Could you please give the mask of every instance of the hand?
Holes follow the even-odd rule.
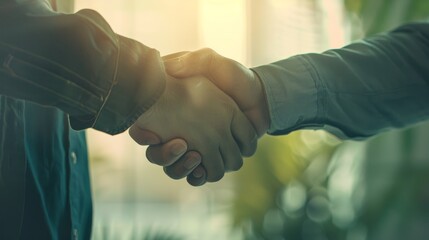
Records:
[[[221,56],[212,50],[208,49],[203,49],[195,52],[182,52],[166,56],[164,58],[166,69],[169,74],[179,78],[201,75],[206,77],[234,100],[252,123],[260,137],[268,130],[270,120],[267,103],[262,85],[258,77],[254,72],[235,61]],[[193,173],[189,175],[189,171],[183,171],[183,167],[178,167],[184,165],[189,156],[178,157],[171,154],[171,143],[168,142],[155,148],[149,147],[150,153],[147,157],[152,162],[165,166],[174,162],[174,167],[166,167],[166,174],[173,178],[188,176],[188,183],[195,185],[202,185],[205,181],[205,177],[202,169],[196,169]],[[192,154],[192,157],[198,158],[198,155]],[[176,139],[171,142],[179,140]]]
[[[161,138],[156,134],[148,130],[136,128],[130,128],[130,134],[136,142],[142,145],[149,145],[149,146],[146,152],[147,159],[156,164],[163,166],[169,166],[163,168],[167,175],[174,179],[179,179],[187,176],[188,183],[194,186],[199,186],[204,185],[207,181],[206,171],[202,165],[200,165],[201,161],[201,156],[199,153],[192,151],[187,152],[187,143],[183,139],[177,138],[162,144]],[[194,165],[199,165],[195,168],[191,167]]]
[[[167,73],[177,78],[184,78],[201,75],[207,78],[215,84],[220,89],[232,98],[253,124],[259,136],[262,136],[268,129],[270,122],[267,102],[261,81],[255,72],[235,61],[224,57],[218,54],[214,51],[210,49],[202,49],[194,52],[182,52],[169,55],[163,57]]]
[[[188,159],[183,159],[182,164],[178,165],[169,161],[170,165],[164,162],[159,165],[167,166],[165,173],[169,174],[170,169],[184,171],[199,171],[197,167],[200,160],[207,172],[207,181],[212,182],[220,180],[226,171],[233,171],[239,169],[242,164],[242,156],[248,156],[255,152],[257,137],[252,125],[239,109],[233,100],[202,76],[179,80],[167,76],[165,91],[155,104],[138,119],[130,129],[130,136],[139,143],[147,144],[148,140],[141,137],[142,133],[152,132],[157,134],[162,142],[181,137],[186,139],[190,151],[186,156],[192,156]],[[171,156],[179,156],[185,152],[176,147],[177,139],[175,144],[171,145]],[[156,156],[157,145],[147,151],[154,151]],[[197,151],[201,154],[202,158],[198,160],[199,155]]]

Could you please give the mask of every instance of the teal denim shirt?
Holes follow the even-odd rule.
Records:
[[[73,14],[62,14],[52,11],[48,1],[44,0],[0,0],[0,239],[89,239],[91,232],[92,210],[87,151],[84,129],[91,127],[110,134],[115,134],[125,130],[159,98],[165,88],[165,74],[159,54],[156,50],[149,48],[138,42],[115,34],[104,19],[97,12],[90,10],[83,10]]]

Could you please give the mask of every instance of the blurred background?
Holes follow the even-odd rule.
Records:
[[[323,131],[301,131],[282,137],[265,137],[260,141],[258,150],[254,157],[245,160],[245,166],[238,172],[229,174],[220,182],[197,188],[187,185],[184,180],[176,181],[165,176],[161,168],[149,164],[145,156],[145,149],[134,143],[126,133],[113,137],[94,131],[88,131],[94,205],[94,222],[93,239],[232,239],[262,239],[323,240],[327,239],[362,240],[428,239],[429,230],[429,123],[423,123],[408,129],[389,132],[362,142],[345,141],[341,142]],[[157,49],[164,55],[179,51],[208,47],[249,67],[268,63],[300,53],[319,52],[331,48],[337,48],[362,37],[391,29],[405,22],[426,19],[429,15],[429,2],[424,0],[186,0],[75,0],[75,9],[91,8],[101,13],[117,33],[139,40],[146,45]]]

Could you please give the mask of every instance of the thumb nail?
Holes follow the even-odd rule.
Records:
[[[180,57],[178,58],[169,59],[165,61],[164,60],[164,64],[166,69],[168,73],[173,74],[179,72],[183,67],[183,62],[181,58]]]

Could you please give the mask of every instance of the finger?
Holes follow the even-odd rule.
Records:
[[[242,155],[247,157],[251,156],[255,153],[257,145],[257,135],[253,126],[242,112],[235,111],[233,117],[231,125],[231,132],[240,150]]]
[[[204,154],[202,156],[202,165],[205,169],[207,174],[207,181],[210,182],[216,182],[220,180],[224,175],[225,172],[224,167],[223,160],[221,156],[220,151],[218,148],[214,148],[213,146],[208,146],[211,148],[208,150],[201,149]]]
[[[147,159],[152,163],[162,166],[168,166],[172,164],[180,158],[187,150],[187,144],[184,140],[180,139],[174,139],[162,144],[149,146],[147,149],[146,154]]]
[[[160,137],[156,134],[148,130],[143,129],[137,126],[138,125],[133,125],[129,130],[129,134],[134,141],[141,145],[153,145],[161,143],[161,141]]]
[[[187,181],[190,185],[195,186],[200,186],[204,185],[207,181],[207,174],[203,166],[201,165],[198,166],[198,167],[194,169],[192,173],[187,176]]]
[[[180,51],[182,52],[178,52],[163,56],[162,59],[165,61],[171,59],[177,58],[185,54],[189,53],[189,51]]]
[[[223,159],[225,171],[227,172],[230,171],[236,171],[240,169],[241,168],[243,164],[243,160],[240,152],[240,148],[238,146],[236,142],[232,141],[230,143],[226,143],[222,146],[221,151],[221,155]]]
[[[164,167],[164,171],[170,178],[175,179],[180,179],[185,177],[190,174],[197,166],[201,164],[201,156],[198,152],[192,151],[190,151],[185,154],[178,160],[170,165],[171,166]]]

